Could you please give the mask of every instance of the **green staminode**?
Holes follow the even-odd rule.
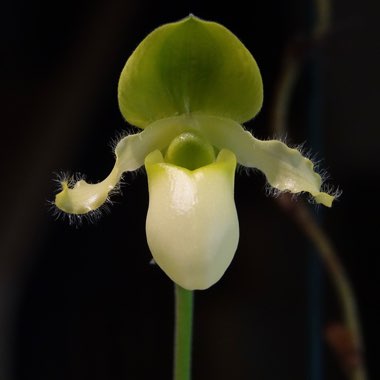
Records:
[[[194,132],[185,132],[176,137],[170,144],[165,155],[165,162],[169,163],[192,170],[196,169],[209,164],[215,161],[215,151],[212,145],[207,142],[207,140],[203,139]]]

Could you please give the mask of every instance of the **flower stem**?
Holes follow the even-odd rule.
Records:
[[[191,362],[192,340],[193,305],[193,292],[185,289],[176,284],[175,285],[175,326],[174,349],[174,380],[191,380]]]

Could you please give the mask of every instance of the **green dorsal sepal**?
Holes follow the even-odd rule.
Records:
[[[262,81],[258,66],[250,53],[235,35],[219,23],[204,21],[192,15],[180,21],[164,25],[153,31],[141,42],[128,60],[122,72],[119,82],[118,93],[119,107],[124,117],[130,124],[143,128],[157,120],[183,114],[198,114],[223,117],[242,123],[254,117],[261,108],[263,97]]]

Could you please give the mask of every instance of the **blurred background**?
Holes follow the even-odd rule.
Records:
[[[197,1],[178,2],[141,0],[107,0],[53,2],[16,0],[1,2],[1,129],[0,308],[0,380],[129,379],[171,378],[173,330],[173,285],[161,270],[150,263],[151,257],[145,238],[145,220],[148,202],[146,173],[127,174],[121,195],[115,197],[111,212],[92,224],[70,227],[67,221],[55,218],[48,205],[57,190],[56,174],[62,171],[86,173],[88,181],[97,182],[108,174],[114,161],[110,143],[129,126],[122,119],[117,102],[117,82],[126,60],[141,40],[158,25],[180,19],[191,13],[202,18],[220,22],[238,36],[255,57],[262,72],[265,90],[264,107],[254,121],[246,124],[259,139],[273,136],[273,104],[281,76],[284,53],[290,45],[299,49],[299,77],[289,104],[287,141],[293,144],[304,143],[330,175],[328,182],[344,191],[331,210],[311,206],[311,211],[331,240],[352,284],[361,319],[369,378],[379,379],[378,320],[375,310],[379,300],[378,211],[379,165],[378,90],[380,86],[380,53],[379,3],[373,0],[332,0],[331,28],[317,45],[307,40],[315,16],[313,0],[211,2]],[[211,288],[195,294],[194,379],[327,380],[348,378],[342,368],[342,361],[326,339],[326,328],[342,320],[342,312],[335,288],[317,253],[299,225],[279,202],[265,195],[265,178],[257,173],[237,175],[235,196],[240,223],[241,238],[235,259],[221,281]]]

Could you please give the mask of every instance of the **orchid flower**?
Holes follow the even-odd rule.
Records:
[[[259,141],[241,124],[253,118],[261,108],[263,97],[263,86],[259,69],[253,57],[235,35],[218,23],[204,21],[191,15],[181,21],[164,25],[156,29],[144,39],[129,58],[121,74],[118,89],[119,108],[127,122],[142,129],[140,133],[129,135],[118,142],[115,149],[116,162],[110,174],[101,182],[92,185],[82,179],[76,182],[66,179],[61,181],[61,191],[56,195],[55,204],[58,209],[69,214],[81,215],[94,212],[109,200],[110,193],[115,189],[123,174],[145,166],[148,178],[149,194],[149,206],[146,222],[147,241],[154,260],[173,281],[188,290],[208,288],[220,279],[233,259],[239,239],[239,225],[234,199],[234,176],[237,164],[262,171],[271,187],[279,191],[294,193],[308,192],[316,202],[330,207],[335,196],[322,191],[322,179],[314,170],[312,162],[298,151],[277,140]]]

